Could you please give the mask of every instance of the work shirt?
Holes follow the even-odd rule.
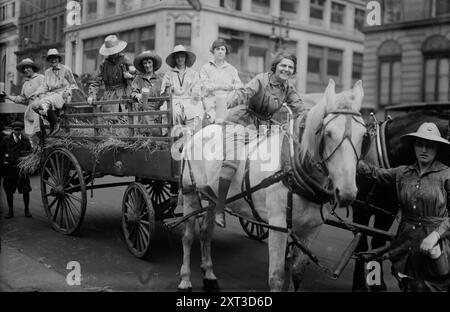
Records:
[[[450,196],[450,169],[436,159],[429,169],[421,174],[417,163],[411,166],[404,166],[388,169],[376,168],[361,160],[358,166],[358,173],[387,187],[395,187],[402,217],[397,235],[391,246],[391,260],[396,271],[405,274],[413,274],[427,271],[426,262],[423,267],[408,269],[407,264],[410,257],[416,258],[422,256],[419,249],[422,242],[431,232],[436,231],[441,236],[450,229],[449,218]],[[449,241],[447,238],[442,244],[442,252],[450,255]],[[418,262],[413,259],[409,262],[413,264]]]
[[[132,99],[136,100],[136,96],[142,93],[142,88],[148,88],[150,92],[149,94],[149,98],[154,97],[161,97],[160,93],[162,82],[162,78],[154,73],[149,77],[144,74],[139,73],[136,76],[131,85],[132,90],[131,95]],[[148,104],[144,104],[144,109],[157,110],[163,105],[164,101],[152,102],[149,101]]]
[[[303,109],[303,102],[289,81],[281,82],[275,80],[274,74],[270,73],[261,73],[255,77],[243,88],[236,90],[232,97],[228,103],[229,112],[226,120],[229,122],[242,124],[244,126],[252,124],[258,127],[258,122],[270,120],[277,111],[282,107],[283,103],[287,103],[295,115],[299,114]]]
[[[205,96],[213,96],[215,93],[215,89],[221,86],[226,86],[230,85],[235,88],[239,88],[242,84],[237,71],[232,65],[225,61],[220,67],[212,60],[211,60],[201,68],[200,75],[201,82],[206,92]]]
[[[31,95],[35,93],[44,83],[44,76],[41,74],[34,73],[31,78],[26,78],[26,79],[22,87],[21,94],[16,96],[11,97],[12,99],[15,103],[24,104],[28,104],[29,99]]]
[[[190,68],[186,68],[185,72],[180,72],[179,68],[170,68],[164,75],[162,80],[161,93],[164,93],[169,85],[173,88],[173,95],[179,97],[184,97],[199,96],[199,80],[200,82],[199,74],[194,70]]]
[[[99,70],[89,88],[89,96],[95,98],[101,85],[104,84],[106,91],[114,91],[114,89],[121,89],[121,94],[125,95],[128,84],[128,80],[123,77],[124,72],[128,71],[130,65],[132,65],[131,61],[122,54],[116,59],[108,57],[100,64]],[[107,99],[112,99],[109,95]]]
[[[38,95],[53,92],[61,94],[67,91],[71,94],[71,89],[77,89],[78,87],[72,72],[70,68],[62,64],[58,64],[58,65],[54,70],[53,67],[46,70],[44,74],[44,82],[41,86],[36,92]]]

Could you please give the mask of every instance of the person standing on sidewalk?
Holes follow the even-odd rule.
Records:
[[[4,175],[3,187],[7,196],[8,212],[5,218],[8,219],[14,217],[13,204],[13,196],[16,190],[23,195],[24,204],[25,208],[24,212],[26,217],[32,217],[32,216],[29,210],[29,193],[31,189],[29,176],[21,173],[18,165],[21,157],[25,156],[30,153],[32,149],[29,139],[22,134],[24,126],[23,122],[17,121],[12,123],[13,132],[9,135],[3,138],[0,144],[0,158],[2,161],[3,166],[2,171]]]

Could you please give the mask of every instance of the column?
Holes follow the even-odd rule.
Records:
[[[307,74],[308,52],[308,43],[305,39],[300,40],[300,38],[297,42],[297,61],[298,59],[297,66],[297,92],[300,93],[306,93],[307,81]]]
[[[270,3],[270,15],[272,16],[279,17],[280,15],[280,0],[271,0]]]
[[[344,25],[345,29],[345,33],[352,34],[354,34],[354,27],[355,11],[355,7],[349,4],[347,4],[345,8]]]
[[[298,8],[297,16],[298,22],[307,24],[308,23],[309,23],[310,2],[310,0],[306,0],[302,1],[299,1]]]
[[[342,68],[343,70],[342,77],[343,91],[352,87],[352,64],[353,52],[350,48],[346,48],[343,53],[343,60]]]
[[[326,1],[324,4],[323,24],[324,28],[326,29],[330,29],[331,19],[331,0],[326,0]]]
[[[98,19],[100,19],[104,17],[105,13],[105,0],[97,0],[97,15]]]
[[[251,0],[242,0],[242,4],[241,2],[242,8],[242,12],[249,13],[251,12]]]

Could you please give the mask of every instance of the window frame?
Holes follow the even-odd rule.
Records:
[[[346,5],[338,2],[332,1],[331,4],[331,8],[330,21],[332,24],[343,25],[345,24],[345,17]],[[333,17],[339,17],[340,21],[339,22],[335,21],[333,21]],[[333,5],[334,5],[339,8],[342,8],[342,11],[338,9],[333,9]]]
[[[393,80],[393,71],[394,63],[399,62],[401,67],[402,63],[402,56],[397,54],[398,55],[386,55],[378,56],[378,76],[377,74],[378,91],[377,100],[380,107],[385,107],[391,105],[400,104],[401,98],[400,96],[399,103],[392,102]],[[388,99],[388,103],[384,104],[381,103],[381,68],[384,63],[389,63],[389,80],[388,87],[389,85]],[[400,94],[401,92],[401,85],[400,87]]]
[[[174,30],[174,45],[177,45],[182,44],[186,49],[190,49],[192,46],[192,23],[188,22],[181,22],[179,23],[175,23]],[[189,26],[190,33],[189,36],[189,45],[185,44],[184,41],[188,38],[186,37],[181,37],[177,36],[177,27],[181,27],[182,26]]]
[[[427,61],[432,60],[436,60],[435,71],[434,70],[435,79],[434,94],[434,98],[432,101],[439,101],[439,83],[440,85],[439,73],[440,63],[442,59],[448,59],[450,63],[450,56],[448,51],[424,51],[423,53],[422,84],[422,101],[425,102],[430,101],[426,99],[426,71],[426,67]],[[450,84],[447,96],[447,101],[450,101]],[[450,83],[450,70],[449,68],[448,78]]]

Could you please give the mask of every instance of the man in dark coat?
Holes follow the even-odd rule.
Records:
[[[26,217],[31,217],[29,210],[29,192],[31,191],[30,180],[28,176],[21,173],[18,165],[21,157],[25,156],[32,151],[31,144],[28,138],[23,135],[22,133],[24,126],[23,122],[17,121],[12,124],[13,132],[9,135],[3,138],[0,144],[0,158],[2,159],[3,169],[2,171],[4,176],[3,186],[7,197],[8,207],[9,208],[8,213],[5,217],[7,219],[14,217],[13,206],[13,195],[17,189],[23,196]]]

